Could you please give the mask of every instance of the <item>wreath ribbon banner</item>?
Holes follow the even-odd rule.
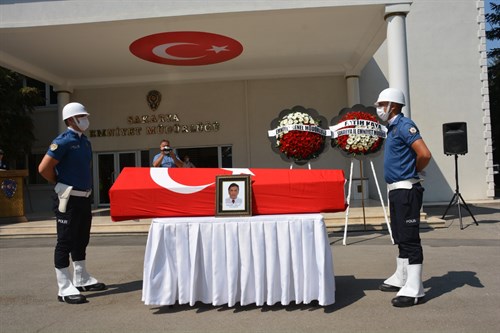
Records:
[[[311,132],[319,134],[323,136],[331,136],[331,132],[330,130],[326,130],[317,126],[310,125],[306,125],[294,124],[295,125],[290,125],[279,127],[273,130],[269,130],[268,132],[268,136],[271,137],[276,136],[281,133],[286,133],[286,132],[295,130],[300,131]]]
[[[387,136],[387,128],[383,125],[379,123],[368,120],[356,119],[351,120],[346,120],[335,125],[330,127],[330,129],[333,133],[333,137],[334,139],[340,136],[352,134],[356,135],[361,134],[373,136],[377,136],[385,139]],[[367,128],[345,128],[352,126],[358,126],[369,127]]]
[[[351,134],[360,135],[358,134],[364,135],[377,136],[385,139],[387,136],[387,129],[384,127],[385,130],[364,129],[362,128],[352,128],[342,129],[332,130],[333,132],[333,138],[337,138],[337,137]]]
[[[386,127],[379,123],[368,120],[358,119],[353,119],[351,120],[346,120],[337,124],[333,126],[330,126],[330,129],[333,131],[343,127],[352,126],[369,126],[376,129],[383,130],[387,131]]]

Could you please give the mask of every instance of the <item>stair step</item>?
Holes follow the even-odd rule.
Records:
[[[387,230],[383,209],[380,207],[363,207],[353,207],[349,209],[347,231]],[[94,216],[91,230],[91,234],[148,233],[152,219],[147,219],[132,221],[112,222],[109,216]],[[18,237],[52,235],[56,235],[56,227],[54,219],[51,218],[43,221],[36,221],[5,224],[1,225],[0,232],[0,236]],[[344,231],[347,212],[338,212],[336,213],[323,213],[325,224],[328,230],[335,232]],[[436,228],[445,227],[445,221],[435,217],[428,217],[427,214],[422,212],[421,215],[421,228]]]
[[[361,208],[350,209],[348,217],[347,226],[347,231],[381,230],[387,230],[387,225],[383,211],[381,207],[375,209],[372,207],[366,211],[366,208],[364,216]],[[332,231],[343,231],[346,223],[346,212],[342,212],[338,213],[323,213],[326,228]],[[422,212],[420,215],[420,228],[428,229],[429,228],[441,228],[447,226],[444,220],[434,217],[428,217],[426,213]],[[387,213],[387,218],[390,224],[390,215]]]

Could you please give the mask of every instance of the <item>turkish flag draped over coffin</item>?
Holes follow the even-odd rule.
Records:
[[[215,215],[216,199],[216,175],[233,175],[250,174],[252,190],[252,215],[329,212],[344,211],[346,207],[344,192],[345,177],[342,170],[271,169],[169,168],[124,168],[110,190],[110,199],[111,217],[113,221],[118,221],[143,218],[197,216],[211,216]]]

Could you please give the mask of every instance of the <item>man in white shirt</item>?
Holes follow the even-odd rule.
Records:
[[[239,192],[239,188],[238,184],[234,183],[233,183],[229,185],[228,190],[229,195],[230,196],[225,199],[225,207],[228,209],[238,209],[242,204],[242,199],[238,197]]]

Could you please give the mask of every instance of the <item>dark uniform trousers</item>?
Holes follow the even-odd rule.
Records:
[[[423,264],[423,254],[419,232],[420,222],[420,210],[422,206],[424,188],[418,183],[413,185],[412,189],[396,189],[389,192],[390,218],[394,242],[398,245],[400,258],[408,258],[410,265],[419,264]]]
[[[86,256],[86,248],[89,242],[92,216],[91,213],[91,198],[71,196],[68,202],[65,214],[58,210],[59,199],[56,194],[54,200],[55,205],[54,210],[57,223],[57,243],[55,248],[54,257],[55,268],[67,268],[70,263],[69,258],[70,254],[73,261],[78,261],[85,260]]]

